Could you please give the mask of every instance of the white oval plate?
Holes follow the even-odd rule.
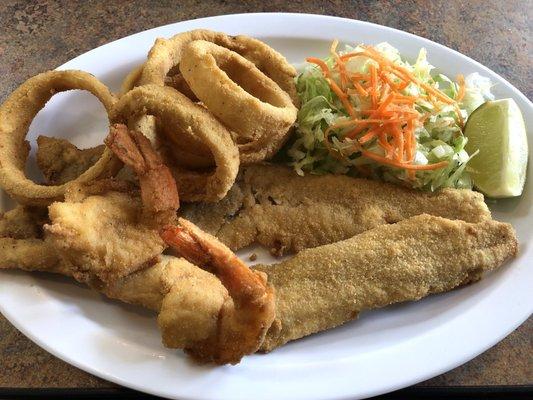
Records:
[[[512,331],[531,314],[533,307],[531,292],[533,285],[531,226],[533,222],[530,210],[533,180],[529,178],[524,195],[517,199],[502,201],[492,205],[495,218],[512,223],[517,230],[521,246],[519,257],[477,284],[417,302],[366,313],[358,320],[338,328],[291,343],[269,354],[246,357],[239,365],[219,367],[195,365],[180,352],[163,348],[153,315],[140,309],[107,300],[98,294],[60,277],[11,271],[2,271],[0,281],[0,311],[21,331],[40,346],[62,359],[95,375],[128,387],[160,396],[179,399],[328,399],[363,398],[405,387],[437,375],[464,363],[492,346]],[[476,62],[446,47],[404,32],[364,22],[325,16],[294,14],[244,14],[208,18],[172,24],[136,34],[105,45],[84,54],[63,65],[60,69],[79,69],[91,72],[115,90],[130,69],[142,62],[155,39],[197,28],[205,28],[256,37],[272,45],[294,63],[301,63],[307,55],[325,55],[331,41],[336,38],[347,43],[363,42],[372,44],[387,40],[409,58],[414,58],[421,47],[427,48],[430,61],[448,75],[467,74],[476,71],[491,78],[496,84],[494,92],[498,98],[513,97],[523,111],[527,128],[533,126],[533,106],[524,95],[498,75]],[[32,125],[30,139],[39,134],[67,137],[82,146],[100,144],[106,132],[106,119],[102,108],[88,95],[73,92],[56,96],[38,116]]]

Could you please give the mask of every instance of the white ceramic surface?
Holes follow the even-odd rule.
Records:
[[[361,318],[342,327],[291,343],[267,355],[248,356],[237,366],[212,367],[195,365],[180,352],[163,348],[153,315],[141,309],[106,300],[100,295],[61,277],[4,270],[0,275],[0,310],[18,329],[43,348],[71,364],[110,381],[153,394],[178,399],[353,399],[371,396],[401,388],[440,374],[469,360],[501,340],[529,316],[533,308],[531,290],[533,283],[531,226],[533,219],[530,209],[533,179],[529,179],[523,197],[491,204],[495,218],[513,223],[517,231],[521,246],[519,257],[477,284],[415,303],[399,305],[378,311],[365,313]],[[325,55],[330,42],[336,38],[347,43],[362,42],[372,44],[387,40],[409,58],[415,57],[420,47],[427,47],[430,61],[450,76],[476,71],[493,79],[496,97],[513,97],[521,108],[529,131],[533,125],[533,106],[524,95],[499,76],[478,63],[446,47],[401,31],[364,22],[323,16],[296,14],[248,14],[215,17],[177,23],[142,32],[105,45],[84,54],[63,65],[61,69],[80,69],[91,72],[115,90],[130,69],[142,62],[156,37],[168,37],[179,32],[197,28],[208,28],[234,34],[247,34],[265,41],[285,55],[291,63],[300,63],[308,55]],[[33,144],[37,133],[70,138],[77,145],[86,146],[100,143],[105,135],[107,123],[103,109],[90,95],[73,92],[56,96],[38,116],[31,127],[30,136]],[[4,196],[1,203],[5,210],[9,203]]]

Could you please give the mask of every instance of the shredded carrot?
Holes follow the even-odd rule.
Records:
[[[377,85],[377,70],[375,66],[374,65],[370,65],[370,73],[371,71],[370,78],[370,86],[371,84],[370,92],[372,104],[372,107],[375,108],[377,107],[377,93],[378,90]]]
[[[407,124],[406,135],[407,149],[406,154],[407,162],[413,162],[415,153],[416,149],[416,143],[414,135],[414,124],[413,120],[409,120]]]
[[[350,78],[354,78],[360,80],[368,81],[370,79],[370,75],[366,74],[361,74],[349,72],[348,74]]]
[[[421,165],[415,164],[401,163],[379,155],[369,151],[365,150],[361,150],[361,154],[366,157],[372,159],[381,163],[404,169],[409,170],[430,170],[439,169],[444,167],[449,164],[446,160],[438,163]]]
[[[363,97],[367,97],[368,95],[368,93],[357,80],[353,79],[352,82],[359,95]]]
[[[383,128],[384,127],[378,127],[376,128],[375,128],[366,132],[363,136],[361,136],[358,140],[360,144],[364,144],[371,140],[377,136],[382,132]]]
[[[463,100],[466,90],[465,80],[463,75],[462,74],[458,74],[456,79],[459,85],[459,90],[456,99],[457,102],[461,102]]]
[[[383,149],[384,149],[386,153],[386,157],[390,159],[393,155],[394,151],[394,147],[391,145],[387,139],[387,135],[383,132],[382,131],[378,137],[378,142]]]
[[[406,170],[409,179],[414,179],[416,170],[431,170],[441,168],[447,165],[446,161],[425,165],[413,164],[416,150],[415,127],[424,123],[431,113],[417,111],[417,102],[424,101],[431,103],[437,112],[444,104],[453,106],[459,125],[464,123],[458,104],[465,92],[464,77],[458,75],[457,80],[459,84],[457,99],[454,100],[432,85],[422,82],[406,68],[391,61],[370,46],[361,46],[362,50],[340,55],[337,51],[338,41],[333,41],[330,50],[340,85],[336,83],[327,64],[321,59],[310,57],[306,61],[316,64],[322,72],[331,89],[339,99],[349,115],[349,118],[326,128],[324,144],[331,154],[341,160],[345,158],[344,152],[334,148],[333,143],[329,139],[336,130],[340,142],[352,141],[348,149],[360,152],[364,156],[380,163]],[[368,66],[368,73],[356,73],[348,72],[345,62],[362,55],[374,61]],[[367,109],[355,111],[349,96],[359,96],[362,102],[365,98],[371,106]],[[374,139],[383,150],[385,157],[360,147]],[[418,96],[405,95],[401,92],[410,84],[414,84],[423,89]],[[349,129],[348,132],[339,133],[339,129]]]
[[[351,117],[355,118],[355,111],[352,106],[348,99],[348,95],[341,90],[336,83],[332,80],[329,68],[326,63],[322,60],[314,57],[309,57],[305,61],[318,65],[321,69],[329,85],[334,92],[339,98],[343,104],[346,109],[348,113]]]
[[[394,141],[396,145],[396,150],[397,150],[394,155],[397,162],[402,162],[404,161],[404,150],[405,142],[402,130],[397,126],[399,125],[392,125],[392,129]]]
[[[341,85],[341,89],[345,92],[348,81],[345,64],[344,63],[340,61],[340,58],[336,50],[338,45],[338,40],[334,40],[330,48],[330,53],[332,54],[336,61],[335,65],[336,65],[340,78]]]
[[[382,79],[386,82],[387,82],[389,86],[396,90],[398,90],[398,84],[397,84],[394,82],[392,80],[387,74],[387,73],[383,71],[379,74]]]

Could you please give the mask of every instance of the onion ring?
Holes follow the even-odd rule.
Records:
[[[239,145],[242,163],[248,163],[260,161],[273,155],[282,146],[297,115],[297,110],[290,98],[276,83],[261,72],[254,64],[235,52],[207,41],[192,41],[185,46],[182,53],[183,57],[180,66],[181,73],[194,93],[214,115],[236,134],[234,138]]]
[[[299,102],[294,80],[297,73],[294,67],[288,63],[285,57],[266,44],[256,39],[242,35],[232,37],[224,33],[207,30],[199,29],[178,34],[168,39],[158,38],[150,50],[139,81],[139,85],[148,84],[165,85],[165,78],[174,66],[179,65],[182,59],[182,52],[185,45],[196,40],[205,40],[234,51],[255,64],[257,68],[279,85],[281,89],[288,93],[296,107]]]
[[[172,152],[175,157],[176,164],[186,168],[205,168],[214,166],[215,164],[209,148],[195,138],[187,134],[179,135],[179,142],[173,143]],[[121,96],[128,92],[139,85],[139,81],[145,64],[141,64],[129,72],[122,82],[120,92]],[[178,72],[167,78],[165,86],[173,87],[193,101],[197,100],[178,70]],[[139,121],[129,121],[129,128],[144,131],[136,126]],[[162,124],[157,130],[160,131],[171,131],[172,128]],[[141,116],[141,123],[147,124],[147,119]],[[171,138],[176,135],[168,134]],[[155,124],[151,128],[155,131]],[[149,123],[155,122],[150,120]],[[142,127],[147,128],[147,126]]]
[[[62,199],[67,188],[73,181],[57,186],[48,186],[36,184],[26,177],[24,170],[30,147],[26,139],[29,127],[33,119],[55,93],[75,89],[86,90],[96,96],[104,106],[108,114],[114,106],[116,99],[106,86],[92,75],[86,72],[71,70],[63,71],[49,71],[30,78],[15,90],[0,107],[0,186],[13,198],[21,204],[30,205],[47,205],[56,200]],[[87,182],[114,172],[119,163],[110,150],[106,149],[96,163],[74,180],[74,182]]]
[[[121,97],[114,108],[111,121],[125,123],[138,120],[141,115],[154,115],[158,123],[173,127],[171,140],[179,141],[181,136],[187,134],[194,137],[210,150],[215,162],[214,172],[192,171],[173,165],[168,165],[172,171],[178,185],[180,196],[184,201],[217,201],[224,197],[235,181],[239,167],[239,157],[238,150],[232,139],[229,131],[203,107],[194,103],[184,95],[171,88],[154,85],[144,85],[133,89]],[[173,158],[167,157],[167,162]],[[165,131],[166,136],[170,133]]]
[[[121,84],[119,95],[123,95],[138,85],[144,67],[144,63],[136,67],[129,72],[124,79]]]

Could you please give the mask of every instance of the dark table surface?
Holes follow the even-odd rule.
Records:
[[[504,77],[531,99],[533,95],[531,60],[531,44],[533,21],[533,4],[532,0],[480,1],[396,1],[387,2],[365,1],[258,1],[136,1],[126,2],[113,0],[99,1],[22,1],[0,0],[0,100],[4,99],[9,93],[27,78],[39,72],[54,68],[76,56],[105,43],[152,27],[194,18],[233,13],[287,11],[334,15],[368,21],[404,30],[430,39],[455,49],[487,66]],[[63,362],[38,347],[21,334],[0,315],[0,398],[8,393],[7,389],[68,388],[111,391],[111,393],[124,393],[115,385],[95,377]],[[418,388],[444,388],[531,385],[533,381],[532,349],[533,319],[531,318],[497,345],[461,367],[419,384]]]

